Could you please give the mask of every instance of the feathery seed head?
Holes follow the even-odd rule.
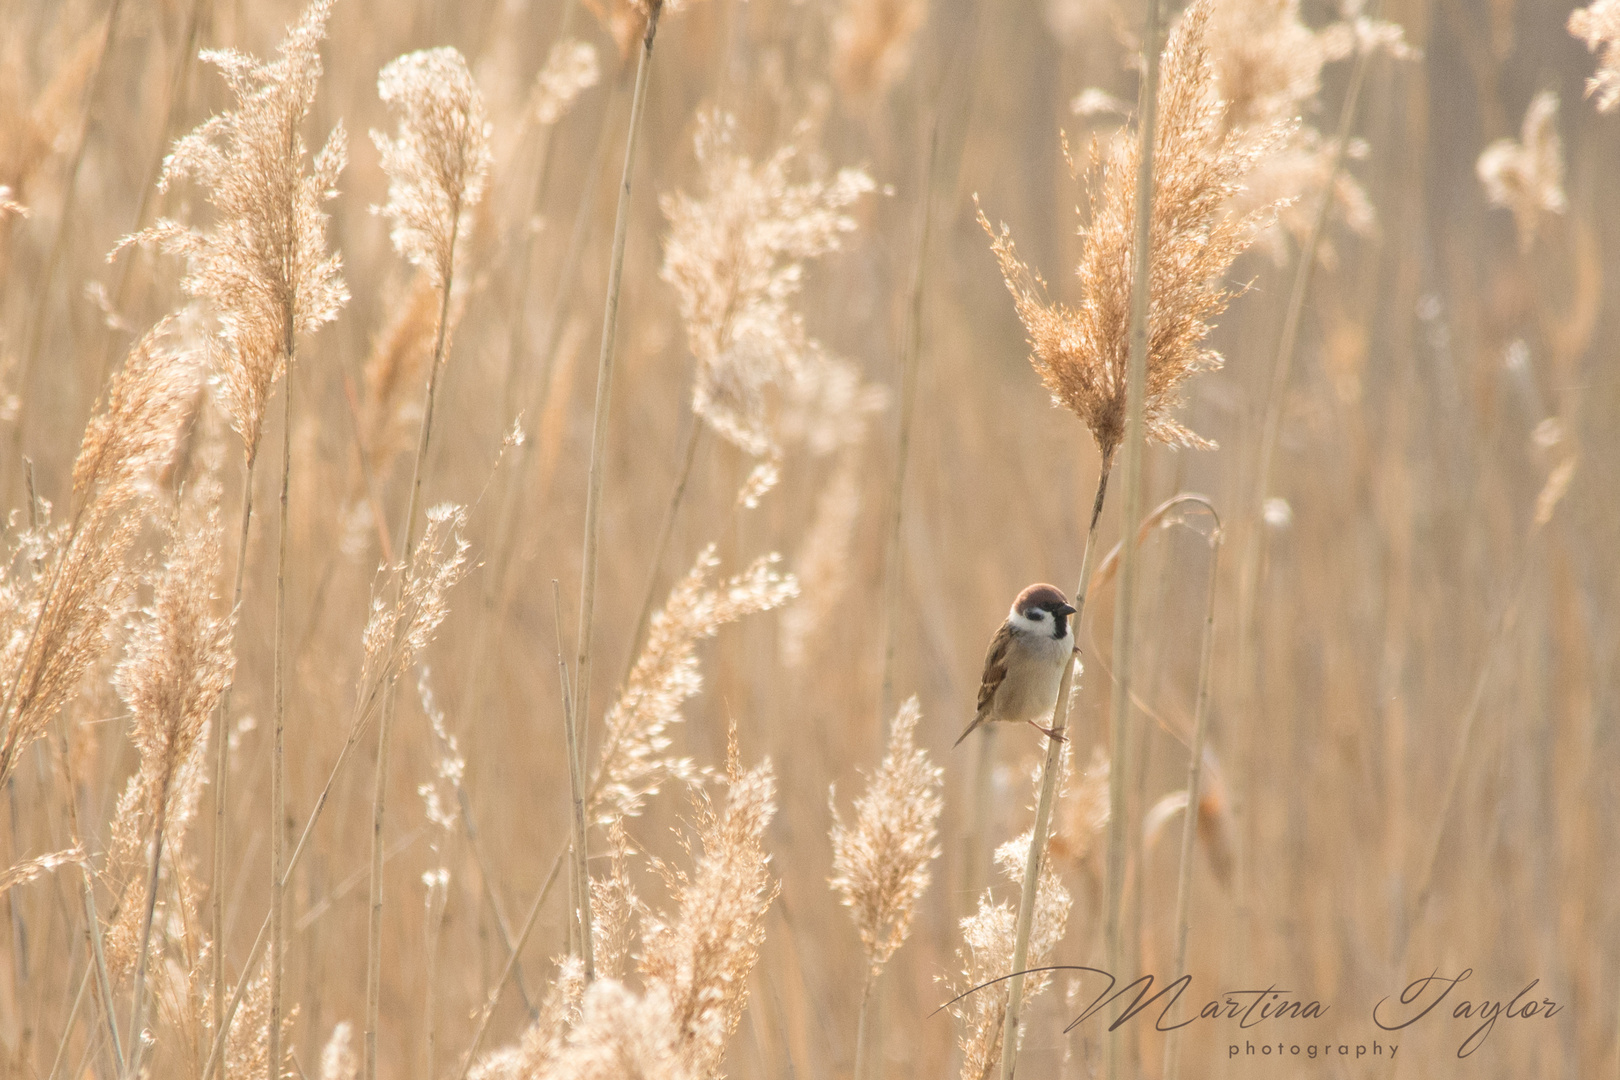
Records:
[[[1498,139],[1485,148],[1477,160],[1476,170],[1491,203],[1512,211],[1521,251],[1528,251],[1533,244],[1545,214],[1563,214],[1568,206],[1563,188],[1564,168],[1562,143],[1557,128],[1558,97],[1553,91],[1543,91],[1535,96],[1526,110],[1519,142],[1508,138]]]
[[[392,220],[391,239],[398,253],[431,276],[435,286],[442,287],[452,276],[457,238],[470,234],[470,214],[484,194],[491,157],[489,141],[493,129],[486,119],[483,100],[461,54],[455,48],[444,47],[404,54],[384,67],[378,77],[378,95],[399,113],[398,137],[371,132],[390,182],[388,204],[379,211]]]
[[[1221,280],[1233,261],[1248,247],[1274,208],[1265,206],[1236,217],[1224,209],[1255,165],[1287,136],[1287,125],[1240,136],[1224,125],[1225,106],[1207,90],[1212,74],[1207,39],[1211,0],[1193,0],[1170,38],[1161,74],[1160,119],[1156,134],[1156,173],[1151,215],[1151,297],[1145,409],[1147,437],[1164,444],[1206,448],[1214,446],[1173,419],[1181,385],[1192,373],[1219,368],[1223,358],[1204,343],[1213,319],[1223,312],[1234,291]],[[1124,435],[1137,140],[1118,139],[1106,146],[1094,137],[1084,177],[1091,217],[1081,231],[1085,244],[1078,270],[1083,300],[1074,308],[1047,300],[1044,281],[1019,259],[1008,228],[994,230],[981,210],[979,215],[1033,349],[1031,361],[1056,403],[1071,409],[1090,429],[1106,463]]]
[[[597,50],[589,44],[575,39],[568,39],[554,44],[542,69],[536,79],[532,110],[535,119],[542,125],[555,124],[568,110],[579,95],[599,81],[600,71]]]
[[[1590,6],[1571,12],[1567,25],[1569,33],[1583,42],[1592,53],[1601,50],[1598,69],[1586,84],[1586,96],[1592,97],[1599,112],[1608,112],[1620,105],[1620,0],[1596,0]]]
[[[819,344],[810,338],[792,301],[801,289],[805,261],[838,249],[857,223],[843,211],[876,185],[863,170],[845,168],[829,180],[816,175],[799,184],[789,181],[800,150],[791,143],[757,164],[737,148],[735,119],[717,111],[701,115],[694,145],[705,191],[697,199],[680,192],[661,201],[669,226],[662,277],[675,288],[690,347],[697,364],[692,407],[717,433],[754,456],[765,456],[780,447],[781,396],[828,362]]]
[[[260,61],[234,50],[206,50],[201,57],[221,69],[237,107],[214,116],[176,142],[163,166],[161,189],[186,176],[201,184],[214,211],[213,226],[200,232],[166,218],[120,243],[150,243],[187,258],[185,291],[215,307],[224,344],[222,388],[224,404],[251,460],[256,452],[268,395],[292,353],[296,337],[333,320],[348,298],[339,255],[326,253],[324,201],[333,196],[338,175],[346,163],[346,136],[340,123],[305,170],[308,150],[299,131],[311,108],[322,68],[319,52],[333,0],[312,0],[279,48],[276,60]]]
[[[865,794],[856,800],[854,824],[846,827],[834,809],[832,834],[834,876],[829,883],[851,910],[866,954],[871,977],[875,977],[907,937],[918,900],[930,882],[930,863],[940,854],[937,827],[942,808],[942,769],[931,765],[926,751],[914,744],[921,710],[915,695],[902,704],[891,729],[887,752],[877,772],[870,779]]]

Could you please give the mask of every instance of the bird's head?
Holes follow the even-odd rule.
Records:
[[[1025,632],[1045,634],[1060,640],[1069,634],[1068,619],[1076,610],[1067,600],[1062,591],[1051,585],[1037,583],[1029,586],[1020,593],[1009,614],[1009,620],[1016,628]]]

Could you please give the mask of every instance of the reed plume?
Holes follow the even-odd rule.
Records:
[[[221,401],[243,443],[246,471],[232,608],[240,607],[256,465],[265,412],[274,383],[287,374],[287,419],[284,424],[276,596],[271,831],[272,925],[268,1061],[280,1060],[281,885],[284,836],[283,734],[285,710],[285,645],[286,517],[291,467],[291,379],[298,337],[334,320],[348,298],[339,255],[326,250],[324,202],[334,195],[337,178],[346,162],[346,136],[340,122],[312,159],[301,133],[322,74],[320,53],[332,0],[312,0],[280,45],[275,60],[263,61],[231,49],[204,51],[202,58],[220,68],[236,107],[214,115],[176,142],[162,167],[160,191],[187,177],[202,187],[214,217],[211,227],[199,231],[165,217],[123,242],[152,244],[186,259],[183,290],[209,305],[219,323]],[[228,777],[228,739],[217,743],[215,770],[216,840],[214,863],[216,937],[223,931],[224,798]],[[217,1008],[224,998],[224,958],[217,952],[213,996]],[[221,728],[229,725],[230,685],[221,701]]]
[[[1012,904],[993,901],[988,891],[980,898],[976,913],[961,920],[963,943],[956,949],[961,975],[948,981],[951,989],[960,995],[949,1007],[959,1022],[958,1044],[963,1056],[961,1080],[987,1080],[1001,1062],[1007,1003],[1000,981],[1012,970],[1018,912]],[[1035,901],[1025,970],[1048,966],[1065,929],[1072,900],[1057,874],[1045,859]],[[1008,882],[1021,883],[1031,833],[998,847],[995,860]],[[1051,980],[1050,972],[1033,972],[1025,977],[1026,998],[1040,993]]]
[[[197,403],[201,374],[194,351],[184,345],[173,320],[164,320],[135,344],[121,370],[111,379],[104,403],[87,426],[72,472],[74,508],[68,522],[52,528],[44,519],[19,540],[19,550],[32,556],[25,562],[15,560],[0,572],[0,594],[6,598],[0,625],[0,785],[12,775],[20,752],[37,738],[105,647],[107,634],[133,584],[126,561],[141,526],[140,508],[154,495],[156,475],[173,459],[183,429]]]
[[[416,518],[419,508],[441,369],[448,347],[453,286],[460,239],[470,232],[471,214],[484,195],[491,158],[489,146],[490,130],[482,99],[461,54],[451,47],[408,53],[386,65],[378,75],[378,96],[400,113],[398,136],[371,133],[389,181],[389,200],[380,212],[392,221],[391,240],[397,252],[425,274],[439,295],[433,354],[429,361],[415,463],[399,546],[407,563],[414,557]],[[393,686],[386,690],[380,724],[374,786],[364,1076],[375,1076],[381,963],[382,835],[394,700]],[[431,1024],[427,1040],[432,1058]]]
[[[1214,447],[1174,418],[1181,384],[1194,373],[1219,369],[1223,357],[1205,342],[1212,321],[1223,312],[1236,290],[1223,280],[1227,270],[1275,213],[1274,206],[1259,207],[1237,216],[1223,211],[1258,163],[1279,146],[1290,127],[1274,123],[1264,132],[1237,133],[1227,124],[1224,102],[1207,91],[1214,73],[1206,36],[1212,7],[1202,0],[1188,8],[1167,50],[1161,86],[1161,119],[1153,145],[1157,179],[1153,195],[1150,286],[1152,301],[1145,404],[1147,438],[1171,446]],[[1092,138],[1082,180],[1090,216],[1079,232],[1085,242],[1078,268],[1081,299],[1075,307],[1047,299],[1044,279],[1019,259],[1009,228],[993,229],[981,210],[979,215],[1029,338],[1032,364],[1057,405],[1070,409],[1090,429],[1106,467],[1123,438],[1130,311],[1133,189],[1140,151],[1133,141]],[[1064,146],[1073,172],[1081,167]]]
[[[203,505],[193,519],[174,521],[168,558],[153,586],[153,601],[133,630],[114,682],[130,712],[129,738],[141,762],[130,780],[113,821],[111,858],[114,865],[150,864],[131,890],[126,888],[119,920],[107,934],[109,970],[117,975],[120,956],[133,955],[134,977],[130,1072],[138,1071],[146,1002],[146,975],[165,841],[178,852],[199,798],[205,766],[203,755],[207,722],[232,671],[233,613],[214,614],[214,584],[221,571],[221,544],[217,482],[204,478]]]
[[[908,936],[918,901],[931,880],[931,862],[939,856],[938,821],[943,808],[943,770],[931,764],[926,751],[915,745],[916,728],[922,715],[915,694],[902,704],[890,729],[886,754],[878,770],[869,778],[866,792],[856,800],[854,822],[846,827],[833,806],[833,876],[829,882],[854,919],[867,961],[857,1031],[855,1075],[863,1073],[873,988],[884,966]]]
[[[639,815],[645,803],[669,779],[696,781],[700,775],[691,759],[670,756],[668,729],[681,720],[681,705],[702,687],[696,655],[696,643],[714,636],[722,626],[751,614],[771,610],[798,595],[797,580],[776,570],[777,556],[760,557],[741,574],[717,583],[712,579],[719,562],[712,544],[699,555],[693,568],[673,590],[665,606],[650,622],[647,641],[616,704],[607,712],[597,766],[590,785],[586,809],[588,818],[599,825]]]
[[[1597,0],[1587,7],[1571,12],[1567,25],[1569,33],[1581,41],[1592,52],[1601,52],[1597,70],[1586,82],[1586,96],[1593,98],[1598,112],[1610,112],[1620,105],[1620,0]]]
[[[1565,213],[1568,204],[1563,188],[1564,171],[1563,148],[1557,125],[1559,98],[1552,91],[1542,91],[1532,99],[1523,119],[1520,139],[1502,138],[1493,142],[1482,151],[1477,161],[1476,170],[1490,202],[1512,211],[1520,250],[1529,251],[1546,216]]]
[[[597,51],[591,44],[570,39],[557,42],[548,53],[546,62],[536,78],[528,111],[537,123],[547,126],[556,124],[571,107],[580,94],[600,80],[600,68]]]
[[[703,186],[699,197],[678,193],[661,200],[669,224],[662,277],[674,287],[696,369],[692,409],[716,433],[752,455],[765,456],[780,448],[778,424],[782,395],[826,360],[820,344],[810,337],[793,303],[800,289],[805,261],[839,249],[844,236],[857,226],[845,210],[875,185],[860,169],[844,168],[830,179],[814,175],[797,184],[791,180],[801,150],[791,143],[757,164],[737,147],[736,120],[728,114],[712,111],[701,115],[694,146]]]
[[[764,918],[780,887],[770,874],[763,836],[775,812],[775,775],[768,761],[746,771],[741,768],[735,726],[730,733],[723,804],[717,806],[703,787],[694,788],[696,839],[692,870],[660,866],[671,893],[673,908],[648,916],[638,966],[651,1002],[667,1002],[676,1056],[691,1077],[720,1077],[727,1043],[738,1026],[747,1001],[747,981],[764,939]]]
[[[296,337],[334,320],[349,296],[341,275],[341,255],[326,252],[324,202],[334,196],[337,179],[346,162],[346,135],[340,122],[311,160],[300,130],[312,106],[322,70],[319,52],[333,0],[313,0],[278,48],[277,58],[266,62],[232,49],[204,51],[202,58],[220,69],[237,107],[212,116],[177,142],[163,164],[160,191],[188,178],[200,185],[213,212],[212,227],[199,230],[167,217],[121,242],[152,244],[186,259],[185,292],[209,305],[218,318],[222,343],[220,390],[223,404],[251,462],[256,457],[265,410],[272,388],[293,358]]]

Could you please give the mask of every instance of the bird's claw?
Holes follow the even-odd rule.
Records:
[[[1066,736],[1055,729],[1044,728],[1030,720],[1031,725],[1038,731],[1044,734],[1050,739],[1060,742],[1067,742]]]

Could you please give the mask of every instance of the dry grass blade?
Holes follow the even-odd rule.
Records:
[[[61,866],[82,864],[86,856],[82,845],[73,848],[23,860],[0,873],[0,896],[14,887],[26,884]]]

